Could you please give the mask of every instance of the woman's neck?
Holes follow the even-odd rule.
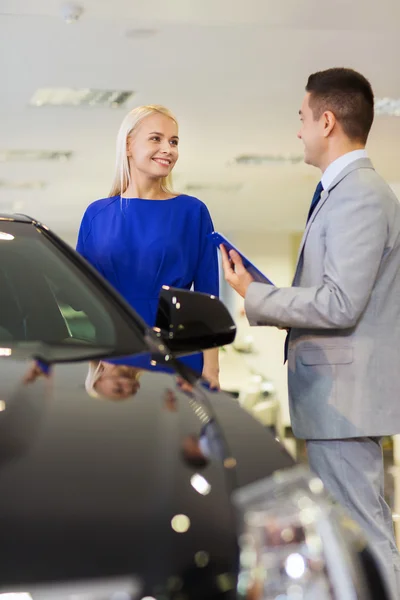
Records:
[[[160,200],[166,199],[172,196],[161,189],[161,179],[147,179],[143,181],[138,181],[135,175],[135,178],[131,177],[131,183],[121,196],[127,198],[138,198]]]

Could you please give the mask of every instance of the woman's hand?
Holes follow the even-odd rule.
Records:
[[[209,383],[211,389],[220,390],[219,379],[219,348],[210,348],[212,349],[205,350],[203,354],[204,360],[203,370],[202,375]]]
[[[35,382],[38,377],[43,376],[47,377],[49,376],[49,372],[47,372],[43,369],[41,364],[37,361],[34,361],[29,367],[29,368],[24,376],[23,381],[24,384],[27,384]]]
[[[219,378],[219,369],[217,368],[208,367],[204,366],[203,372],[202,374],[203,378],[207,380],[209,382],[210,388],[211,389],[219,390],[220,389]]]

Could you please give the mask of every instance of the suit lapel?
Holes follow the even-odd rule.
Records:
[[[311,216],[307,224],[303,235],[298,253],[297,261],[299,259],[302,252],[311,226],[317,215],[327,200],[329,196],[329,190],[323,190],[320,199]]]
[[[362,168],[369,168],[373,169],[373,166],[371,162],[368,158],[362,158],[353,162],[341,171],[341,172],[328,187],[327,189],[322,192],[320,200],[306,226],[300,245],[298,253],[295,273],[292,284],[295,285],[302,265],[301,259],[310,228],[312,224],[322,207],[327,201],[332,190],[350,173],[355,170]]]

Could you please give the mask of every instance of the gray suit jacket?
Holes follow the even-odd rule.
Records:
[[[293,431],[297,437],[309,439],[338,439],[354,437],[392,435],[400,432],[400,204],[389,187],[376,172],[368,159],[360,159],[347,166],[326,190],[306,227],[300,248],[297,267],[292,288],[279,288],[255,282],[249,286],[245,301],[246,312],[251,325],[266,325],[291,328],[288,357],[289,400]]]

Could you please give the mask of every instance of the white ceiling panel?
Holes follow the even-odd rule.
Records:
[[[108,193],[112,177],[116,134],[123,116],[133,106],[146,103],[165,103],[177,116],[180,123],[181,155],[176,170],[176,187],[178,191],[193,183],[219,187],[235,183],[241,186],[240,192],[203,191],[201,197],[209,206],[218,227],[227,231],[301,230],[308,204],[319,173],[303,164],[250,167],[237,167],[232,160],[239,154],[302,154],[302,143],[297,139],[298,111],[309,73],[336,65],[356,68],[370,78],[377,96],[400,97],[400,71],[398,67],[400,8],[398,0],[379,2],[338,0],[335,5],[325,0],[248,1],[178,0],[171,2],[87,0],[81,3],[84,11],[78,22],[67,26],[62,16],[62,2],[51,0],[0,0],[0,74],[3,92],[0,96],[0,149],[72,150],[72,160],[61,163],[0,163],[0,180],[46,181],[45,190],[0,190],[0,206],[17,206],[61,231],[76,231],[82,212],[91,201]],[[37,88],[58,87],[134,90],[136,94],[123,109],[36,107],[27,106]],[[378,170],[394,185],[400,185],[400,119],[379,116],[375,122],[369,145],[370,154]],[[127,32],[138,29],[157,30],[155,35],[128,37]]]

